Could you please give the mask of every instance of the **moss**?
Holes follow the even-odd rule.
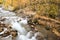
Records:
[[[48,12],[49,13],[49,17],[53,18],[57,17],[58,13],[58,6],[54,4],[50,4],[50,8]]]

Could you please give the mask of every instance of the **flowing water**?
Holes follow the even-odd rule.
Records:
[[[12,12],[5,10],[2,8],[0,8],[0,18],[2,16],[6,18],[7,19],[9,20],[5,22],[11,22],[9,23],[13,26],[10,26],[14,29],[12,30],[17,30],[18,32],[18,36],[14,39],[13,40],[37,40],[36,37],[38,34],[37,33],[33,33],[33,31],[29,31],[29,33],[23,25],[27,25],[28,23],[27,22],[27,18],[25,19],[21,18],[16,16],[14,12]],[[1,40],[12,40],[12,38],[13,37],[6,37],[8,38],[4,37],[6,38],[0,39]],[[22,20],[18,22],[19,19],[20,19]],[[2,31],[2,33],[3,33],[3,32]],[[0,34],[1,34],[1,33],[0,32]]]

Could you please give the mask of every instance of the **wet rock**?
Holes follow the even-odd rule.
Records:
[[[0,32],[4,31],[4,30],[1,26],[0,28]]]
[[[0,35],[0,36],[5,37],[6,37],[10,35],[10,32],[9,31],[5,31],[7,32],[3,32],[5,33]]]
[[[16,30],[12,30],[11,33],[11,34],[13,38],[17,36],[18,35]]]
[[[37,40],[44,40],[45,39],[43,34],[39,32],[36,32],[35,35]]]

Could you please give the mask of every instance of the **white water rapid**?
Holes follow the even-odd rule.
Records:
[[[27,19],[23,19],[23,18],[21,18],[21,21],[17,22],[18,21],[18,19],[14,19],[15,17],[18,18],[17,16],[16,17],[14,12],[9,12],[9,11],[7,11],[1,8],[0,8],[0,16],[3,16],[6,17],[6,19],[9,19],[8,21],[10,20],[11,25],[12,24],[12,28],[13,28],[13,30],[17,30],[18,31],[18,35],[15,40],[36,40],[36,37],[37,35],[35,35],[36,33],[33,34],[32,31],[27,32],[27,30],[24,28],[24,26],[21,25],[27,25]],[[8,37],[8,38],[3,38],[3,39],[0,39],[0,40],[12,40],[11,37]],[[14,18],[11,17],[14,17]],[[7,17],[6,17],[7,16]]]

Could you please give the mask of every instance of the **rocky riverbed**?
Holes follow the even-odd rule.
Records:
[[[1,27],[1,30],[0,30],[1,32],[0,32],[0,40],[60,40],[60,37],[54,34],[53,32],[50,31],[49,29],[50,29],[49,27],[44,27],[45,26],[39,25],[38,23],[36,23],[36,21],[35,22],[31,22],[31,20],[30,21],[28,21],[29,19],[28,18],[32,18],[27,16],[27,15],[24,14],[22,15],[22,12],[21,11],[19,13],[21,13],[21,14],[19,14],[17,15],[17,12],[11,12],[12,11],[4,10],[2,7],[0,7],[0,27]],[[34,13],[35,14],[35,12],[31,12],[31,11],[30,12],[25,12],[24,10],[23,13],[31,13],[31,14]],[[3,31],[2,29],[4,29]],[[18,16],[19,15],[19,16]],[[31,16],[31,15],[30,15]],[[24,16],[24,17],[23,17]],[[27,17],[28,17],[28,18]],[[1,26],[2,25],[2,26]]]
[[[2,25],[2,26],[0,26],[2,28],[0,31],[2,31],[0,32],[0,36],[1,36],[0,40],[38,40],[36,39],[37,35],[39,35],[40,34],[42,38],[42,39],[44,39],[43,36],[40,32],[35,32],[31,30],[31,28],[29,26],[27,21],[27,18],[21,18],[21,17],[16,16],[16,14],[14,12],[11,12],[3,9],[3,8],[0,8],[0,22],[2,23],[0,25]],[[2,29],[4,29],[3,31]],[[14,30],[16,30],[15,32]],[[17,35],[15,33],[17,33]],[[14,35],[16,35],[15,37]],[[6,25],[8,25],[6,26]],[[16,32],[16,31],[18,31]],[[5,25],[5,26],[4,25]],[[9,26],[10,25],[10,26]]]

